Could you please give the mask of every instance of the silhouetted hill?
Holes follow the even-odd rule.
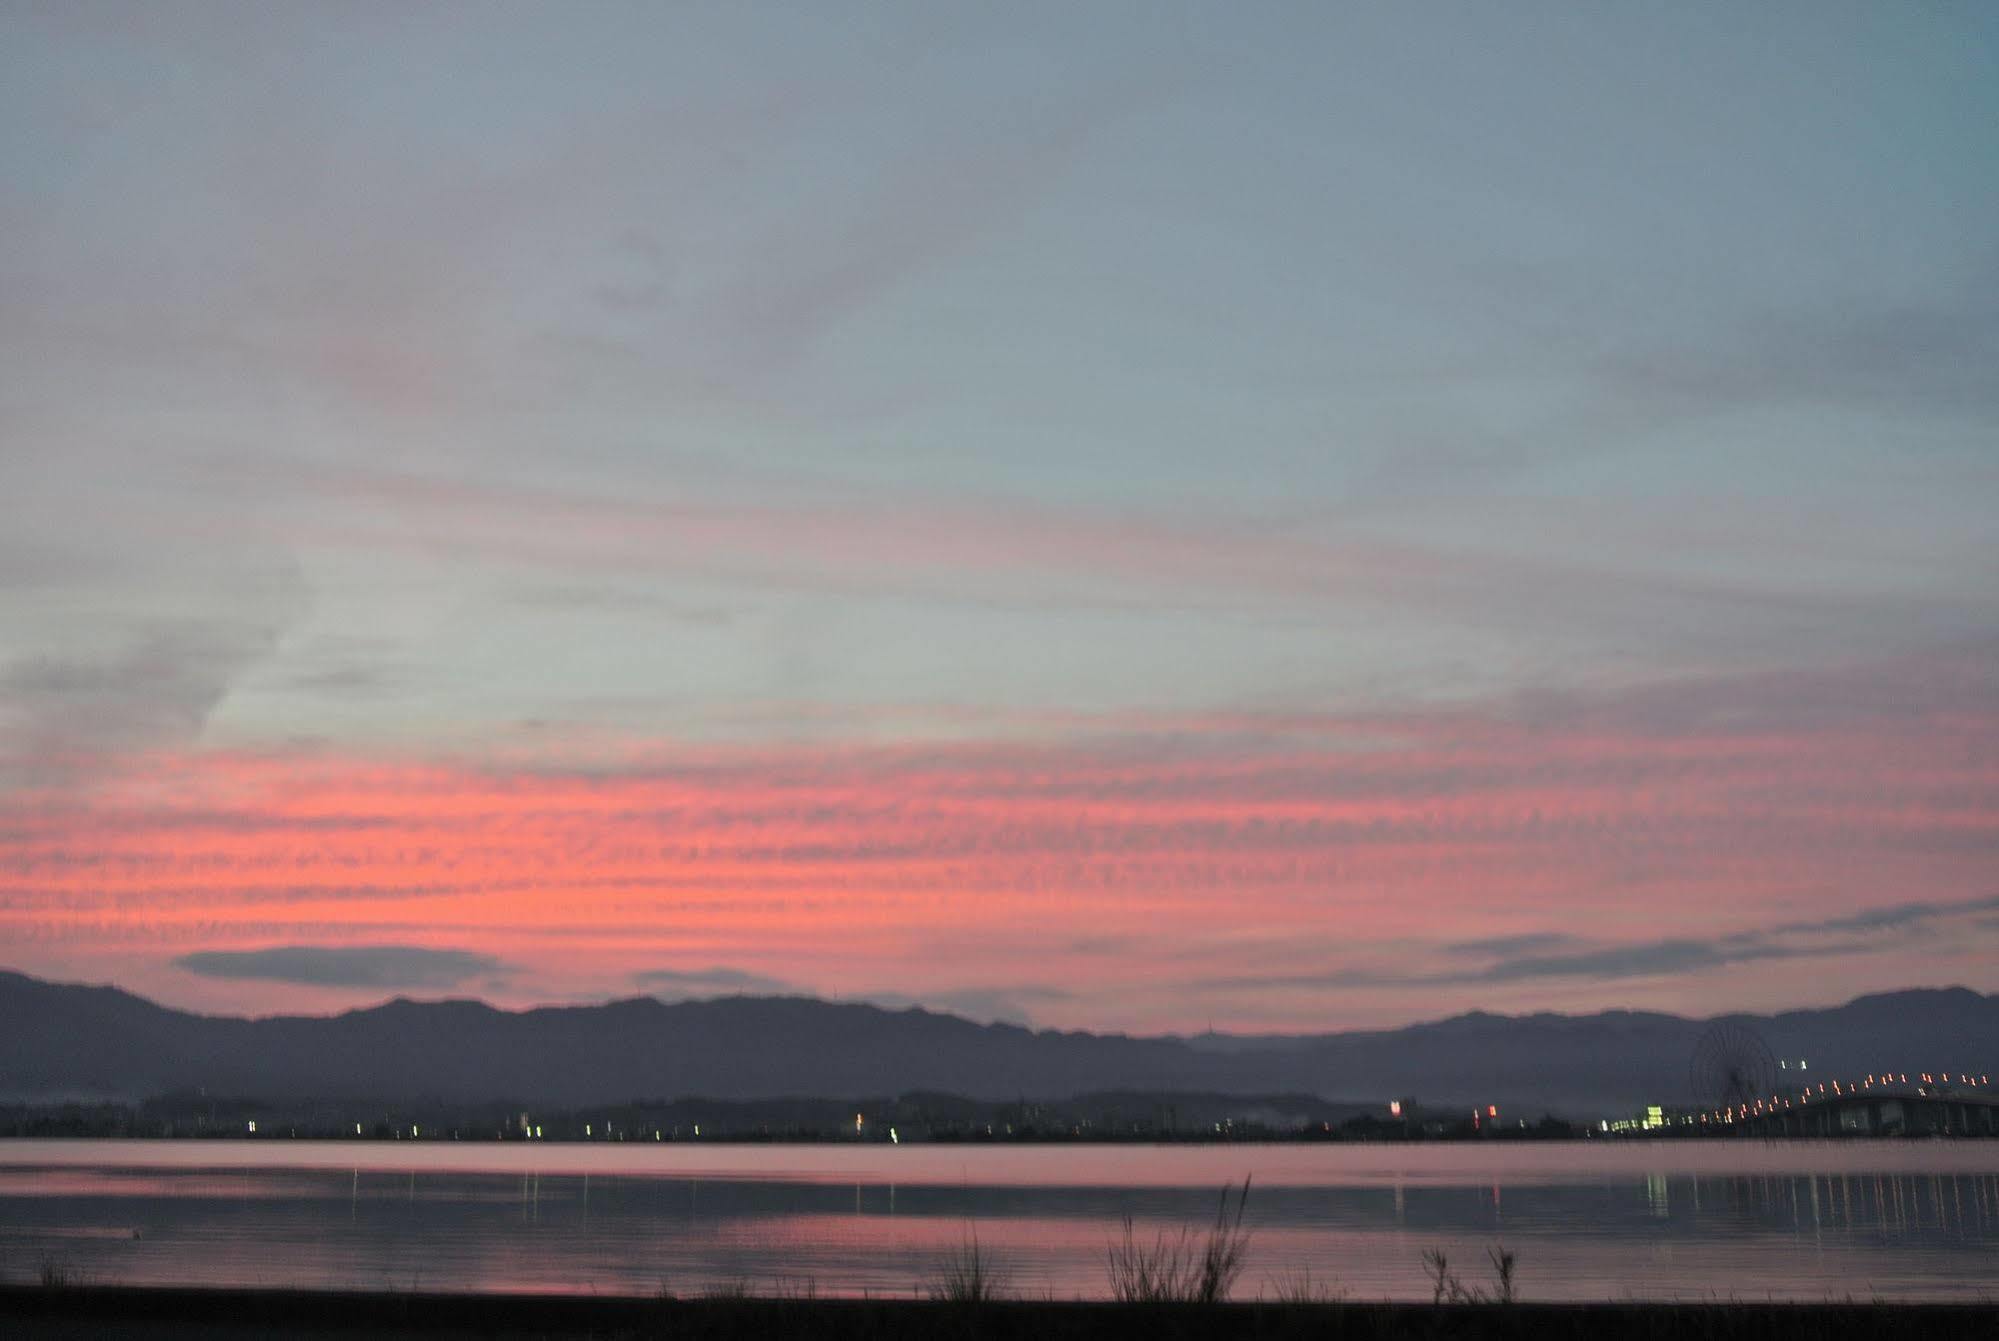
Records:
[[[977,1024],[945,1014],[795,998],[735,997],[668,1005],[649,998],[512,1012],[469,1001],[396,1001],[331,1017],[223,1018],[173,1011],[113,988],[61,985],[0,971],[0,1099],[133,1098],[186,1089],[284,1099],[315,1097],[580,1105],[700,1094],[722,1099],[801,1095],[843,1096],[931,1090],[993,1099],[1056,1098],[1107,1091],[1297,1094],[1368,1102],[1409,1094],[1430,1102],[1500,1103],[1518,1112],[1616,1110],[1689,1098],[1688,1059],[1705,1022],[1622,1010],[1586,1016],[1471,1014],[1390,1031],[1287,1037],[1140,1038]],[[1784,1057],[1807,1057],[1821,1075],[1897,1068],[1999,1071],[1999,998],[1951,987],[1862,997],[1841,1007],[1744,1018]]]

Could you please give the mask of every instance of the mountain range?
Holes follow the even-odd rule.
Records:
[[[989,1099],[1055,1099],[1109,1089],[1247,1094],[1291,1092],[1359,1102],[1414,1095],[1429,1103],[1497,1103],[1518,1111],[1588,1114],[1691,1101],[1690,1057],[1709,1021],[1633,1011],[1505,1016],[1478,1012],[1392,1030],[1291,1036],[1138,1037],[979,1024],[947,1014],[791,997],[729,997],[669,1004],[650,998],[512,1011],[469,1000],[394,1001],[333,1016],[213,1017],[170,1009],[112,987],[59,984],[0,970],[0,1102],[139,1098],[185,1090],[275,1099],[329,1098],[470,1103],[503,1100],[574,1106],[700,1095],[712,1099],[880,1095],[927,1089]],[[1780,1056],[1827,1078],[1885,1070],[1999,1072],[1999,997],[1952,986],[1864,996],[1836,1008],[1722,1017],[1750,1026]]]

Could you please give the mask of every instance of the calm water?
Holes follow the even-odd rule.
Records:
[[[1156,1147],[592,1146],[359,1143],[0,1141],[0,1279],[31,1280],[50,1262],[102,1281],[389,1289],[691,1294],[745,1283],[753,1290],[902,1295],[922,1290],[944,1256],[972,1235],[1005,1265],[1017,1291],[1063,1297],[1105,1294],[1104,1249],[1130,1215],[1142,1237],[1212,1220],[1221,1185],[1254,1175],[1246,1223],[1254,1233],[1239,1298],[1305,1272],[1358,1298],[1428,1298],[1420,1255],[1441,1247],[1469,1280],[1482,1279],[1486,1248],[1500,1242],[1517,1254],[1524,1298],[1999,1298],[1999,1142]]]

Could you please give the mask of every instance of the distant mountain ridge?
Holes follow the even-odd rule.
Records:
[[[791,997],[731,997],[666,1004],[650,998],[509,1012],[477,1001],[394,1001],[329,1017],[212,1018],[167,1008],[115,988],[60,984],[0,970],[0,1100],[146,1097],[179,1089],[276,1099],[326,1098],[584,1105],[645,1099],[889,1095],[924,1089],[990,1099],[1056,1099],[1110,1089],[1261,1094],[1291,1092],[1365,1102],[1410,1094],[1435,1103],[1498,1103],[1516,1110],[1590,1113],[1689,1100],[1688,1058],[1707,1021],[1639,1012],[1507,1017],[1478,1012],[1393,1030],[1296,1036],[1131,1037],[977,1024],[951,1015]],[[1999,1072],[1999,998],[1952,986],[1864,996],[1836,1008],[1726,1017],[1751,1023],[1781,1057],[1806,1057],[1826,1076],[1888,1069]]]

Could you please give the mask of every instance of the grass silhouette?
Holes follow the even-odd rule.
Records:
[[[1113,1298],[1122,1303],[1217,1303],[1225,1300],[1245,1267],[1249,1235],[1242,1225],[1251,1180],[1246,1178],[1231,1219],[1229,1188],[1224,1188],[1215,1222],[1203,1239],[1197,1239],[1186,1227],[1170,1238],[1162,1229],[1148,1245],[1137,1238],[1131,1217],[1124,1217],[1122,1238],[1107,1249],[1106,1267]]]

